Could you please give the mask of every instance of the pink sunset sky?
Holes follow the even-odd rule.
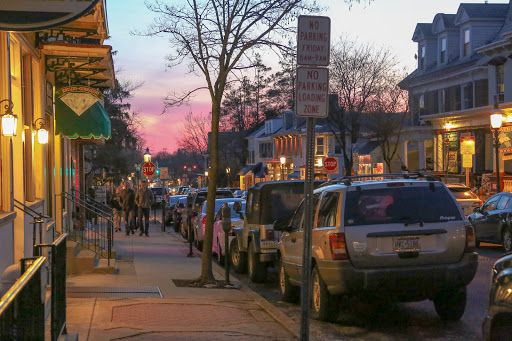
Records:
[[[143,130],[147,145],[154,154],[166,148],[169,153],[177,149],[178,128],[185,115],[190,111],[194,113],[210,113],[211,105],[206,91],[197,93],[188,106],[170,109],[165,114],[161,114],[164,107],[163,99],[169,93],[187,91],[205,85],[204,77],[188,74],[186,65],[170,69],[166,68],[165,57],[169,50],[169,46],[165,37],[152,38],[130,35],[133,30],[142,30],[151,23],[154,16],[145,6],[143,0],[107,0],[107,10],[110,39],[106,41],[117,52],[114,61],[118,79],[145,83],[133,93],[133,97],[130,101],[133,110],[139,112],[143,121]],[[320,0],[319,2],[330,7],[328,13],[323,14],[331,17],[331,42],[335,41],[341,34],[348,34],[351,38],[378,45],[390,47],[394,51],[402,65],[410,72],[417,68],[414,56],[417,52],[417,45],[411,40],[417,23],[431,23],[437,13],[455,14],[461,2],[468,3],[484,3],[484,0],[374,0],[369,6],[354,4],[351,10],[342,0]],[[268,54],[266,60],[276,59],[274,55]],[[488,3],[509,3],[502,0]],[[168,4],[181,0],[167,0]]]

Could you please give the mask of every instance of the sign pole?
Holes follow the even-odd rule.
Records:
[[[304,222],[303,226],[304,236],[304,248],[302,274],[302,283],[305,284],[301,286],[301,322],[300,339],[304,341],[309,340],[309,318],[310,314],[311,280],[311,238],[313,223],[313,195],[314,173],[315,122],[315,118],[307,118],[306,153],[306,163],[304,191],[305,201]]]

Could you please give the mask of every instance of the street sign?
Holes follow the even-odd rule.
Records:
[[[148,177],[149,177],[153,176],[156,170],[156,166],[152,163],[150,162],[148,162],[144,164],[142,168],[143,173]]]
[[[473,166],[473,155],[471,154],[462,154],[462,167],[465,168],[472,168]]]
[[[329,157],[324,160],[323,165],[326,170],[328,174],[332,174],[337,173],[339,172],[338,167],[338,162],[337,158],[333,157]]]
[[[327,117],[328,113],[328,102],[329,74],[328,69],[324,68],[298,67],[296,73],[297,84],[296,89],[296,116],[302,117],[321,118]]]
[[[464,155],[465,154],[471,154],[469,155],[475,154],[475,137],[473,136],[461,136],[460,139],[461,144],[460,145],[460,153]]]
[[[165,180],[168,179],[168,167],[160,167],[160,178],[161,180]]]
[[[299,16],[298,21],[297,48],[297,65],[329,66],[330,48],[330,18],[323,16]]]

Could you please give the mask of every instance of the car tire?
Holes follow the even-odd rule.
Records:
[[[234,238],[231,243],[230,248],[230,258],[231,264],[233,268],[236,273],[244,273],[247,267],[247,256],[245,252],[240,251],[238,244],[238,242],[236,238]]]
[[[265,281],[266,277],[266,272],[267,272],[265,263],[260,262],[259,255],[256,251],[255,245],[252,240],[249,245],[248,256],[248,271],[249,277],[253,283],[260,283]]]
[[[502,240],[503,250],[506,254],[507,253],[512,251],[512,229],[510,226],[506,226],[502,234]]]
[[[337,320],[339,313],[339,300],[328,292],[327,287],[321,278],[318,271],[318,267],[315,265],[313,269],[312,275],[311,306],[311,314],[313,318],[318,320],[330,322],[334,322]]]
[[[510,317],[506,317],[504,318],[499,318],[495,321],[492,322],[492,326],[491,327],[489,340],[494,341],[505,341],[510,340],[511,335],[510,332],[510,323],[512,322]]]
[[[219,240],[217,238],[217,258],[219,265],[224,266],[225,262],[225,256],[222,255],[222,251]]]
[[[437,294],[433,301],[435,309],[438,315],[443,321],[454,322],[459,320],[463,315],[465,310],[467,297],[466,287],[462,287],[464,288],[448,289],[443,291]]]
[[[295,286],[290,283],[288,274],[287,274],[282,260],[280,261],[279,282],[279,287],[282,301],[294,303],[298,300],[299,287]]]

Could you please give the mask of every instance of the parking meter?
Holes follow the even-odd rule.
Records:
[[[225,279],[226,285],[230,285],[229,278],[229,265],[230,261],[229,254],[229,238],[228,234],[231,229],[231,208],[226,204],[221,207],[222,218],[221,220],[223,232],[224,230],[225,242]]]

